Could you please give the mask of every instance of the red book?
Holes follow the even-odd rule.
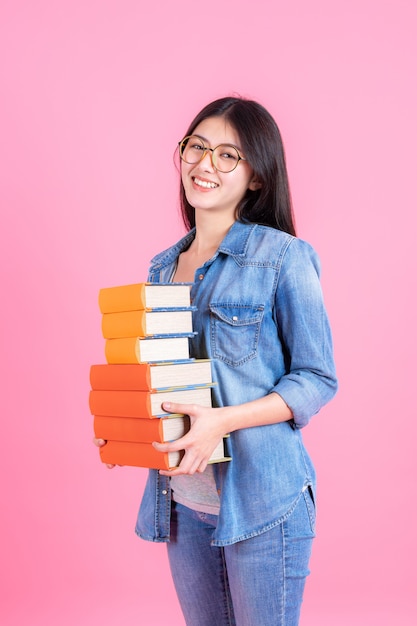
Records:
[[[100,448],[100,456],[103,463],[151,468],[156,469],[168,469],[178,466],[183,455],[183,451],[167,453],[162,453],[158,451],[149,443],[139,443],[112,441],[108,441],[105,445]],[[225,461],[231,460],[229,457],[225,457],[224,440],[222,439],[214,451],[210,459],[210,463]]]
[[[212,383],[211,363],[209,359],[202,360],[197,359],[173,363],[157,363],[151,364],[147,363],[125,364],[104,364],[92,365],[90,371],[90,382],[93,390],[145,390],[168,389],[174,387],[186,387],[198,385],[206,385]]]
[[[190,429],[190,420],[188,416],[167,417],[158,419],[146,419],[105,416],[94,416],[94,431],[96,438],[115,441],[134,442],[152,443],[153,441],[164,442],[176,440],[183,436]]]
[[[184,389],[176,389],[168,391],[124,391],[94,390],[90,391],[89,402],[90,410],[93,415],[115,416],[120,417],[153,418],[169,414],[162,407],[162,403],[168,401],[189,404],[197,404],[206,407],[211,407],[211,386]]]

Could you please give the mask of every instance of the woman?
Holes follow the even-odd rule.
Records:
[[[213,379],[218,383],[213,392],[213,408],[170,403],[163,406],[166,411],[190,415],[192,429],[178,441],[153,445],[160,451],[186,450],[180,466],[170,471],[150,471],[137,522],[136,533],[146,540],[167,542],[172,575],[187,625],[204,626],[297,626],[315,525],[315,471],[303,444],[300,430],[333,396],[337,389],[330,332],[319,282],[319,260],[309,244],[296,238],[282,141],[275,121],[261,105],[249,100],[227,96],[208,105],[194,119],[179,146],[181,169],[181,204],[184,222],[189,232],[180,242],[152,259],[149,275],[150,282],[192,282],[191,298],[197,309],[193,322],[197,334],[191,343],[192,356],[212,359]],[[227,443],[231,462],[208,465],[207,461],[220,439],[230,433]]]

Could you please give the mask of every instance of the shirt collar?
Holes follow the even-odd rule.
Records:
[[[218,248],[219,252],[236,257],[241,257],[245,255],[247,250],[248,242],[253,230],[258,226],[255,224],[246,222],[246,223],[237,221],[231,227]]]
[[[241,257],[245,255],[251,233],[255,229],[257,225],[252,223],[247,223],[236,221],[229,230],[219,247],[217,252],[236,257]],[[180,254],[189,247],[195,236],[195,227],[173,246],[155,256],[151,261],[151,266],[152,270],[159,270],[175,262]]]

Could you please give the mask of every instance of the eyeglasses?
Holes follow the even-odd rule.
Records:
[[[223,173],[228,173],[234,170],[242,159],[243,161],[247,160],[241,156],[237,148],[228,144],[221,144],[214,148],[209,148],[199,136],[191,135],[184,138],[179,144],[179,150],[180,158],[185,162],[189,164],[197,164],[203,159],[208,151],[211,152],[211,159],[214,168]]]

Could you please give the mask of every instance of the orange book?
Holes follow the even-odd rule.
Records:
[[[105,445],[100,448],[100,456],[103,463],[151,468],[154,469],[167,469],[177,467],[183,455],[183,451],[167,453],[162,453],[156,450],[150,443],[145,443],[112,441],[108,441]],[[225,456],[224,440],[221,440],[211,456],[209,463],[221,462],[230,460],[230,458]]]
[[[127,311],[103,314],[102,319],[102,333],[104,338],[108,339],[128,337],[148,336],[166,334],[189,334],[193,332],[192,321],[192,308],[187,309],[144,310],[136,311]]]
[[[183,307],[190,307],[190,284],[184,283],[140,283],[134,284],[105,288],[99,290],[99,306],[102,313],[107,313],[166,307],[170,308]]]
[[[95,437],[106,440],[132,442],[152,443],[153,441],[164,442],[176,440],[183,436],[190,429],[190,420],[188,416],[168,417],[157,419],[150,419],[130,418],[106,416],[94,416],[94,431]]]
[[[148,338],[136,337],[128,337],[113,339],[107,339],[105,342],[105,356],[108,363],[116,363],[123,364],[159,361],[167,361],[184,360],[189,359],[190,355],[189,348],[189,336],[181,337]]]
[[[212,383],[211,361],[207,359],[191,359],[187,361],[163,363],[109,364],[102,364],[92,365],[90,369],[90,381],[92,389],[101,390],[152,390],[176,387],[186,387],[196,385],[204,385]]]
[[[168,391],[126,391],[94,390],[90,391],[89,404],[92,415],[98,415],[124,417],[147,418],[153,418],[170,414],[162,409],[162,403],[167,401],[190,404],[196,404],[207,407],[212,406],[211,399],[211,385],[210,386],[181,389],[175,389]]]

